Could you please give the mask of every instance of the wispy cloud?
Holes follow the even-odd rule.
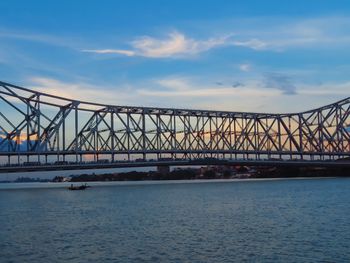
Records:
[[[244,72],[249,72],[251,69],[251,65],[247,63],[244,63],[239,65],[239,69]]]
[[[306,95],[326,96],[331,95],[347,96],[350,89],[350,82],[345,82],[317,84],[305,84],[298,82],[290,76],[282,73],[275,72],[266,74],[262,78],[246,80],[236,81],[232,83],[226,82],[205,82],[202,78],[201,80],[182,76],[172,76],[165,78],[153,80],[146,85],[150,88],[142,88],[137,90],[137,94],[148,95],[158,97],[190,97],[197,98],[201,97],[216,98],[224,97],[228,98],[238,96],[245,96],[246,98],[261,97],[273,97],[293,95],[297,96]]]
[[[267,48],[268,44],[265,42],[261,40],[254,38],[252,39],[251,39],[243,41],[234,41],[231,43],[233,46],[237,46],[246,47],[255,50],[262,50]]]
[[[231,96],[246,96],[250,97],[261,96],[274,96],[279,94],[279,90],[273,90],[263,87],[256,81],[249,81],[245,84],[238,82],[227,84],[220,82],[220,86],[216,83],[205,83],[196,81],[190,78],[182,77],[170,77],[152,81],[157,88],[158,89],[150,88],[138,89],[139,94],[160,97],[188,97],[199,98],[203,97],[212,98],[217,98]]]
[[[349,97],[350,85],[350,81],[347,81],[343,82],[330,82],[317,85],[318,86],[307,84],[300,84],[297,93],[301,95],[316,96],[337,96],[340,98]]]
[[[119,54],[129,56],[134,56],[137,54],[134,51],[130,50],[112,49],[89,49],[85,50],[81,50],[84,52],[88,52],[100,54]]]
[[[34,77],[29,80],[30,85],[26,87],[47,93],[78,100],[91,101],[103,104],[166,107],[204,109],[212,109],[233,111],[278,112],[297,112],[301,110],[306,110],[336,101],[348,95],[348,91],[350,88],[350,82],[338,83],[327,83],[320,85],[290,84],[290,77],[273,73],[269,81],[275,81],[274,86],[266,86],[266,80],[262,79],[237,81],[233,83],[223,82],[219,86],[214,82],[208,82],[203,79],[183,76],[171,76],[159,79],[151,79],[143,81],[142,87],[136,83],[123,85],[123,87],[101,87],[100,85],[83,82],[67,82],[45,77]],[[259,106],[266,105],[262,108]],[[288,96],[291,94],[295,96]]]
[[[8,29],[0,28],[0,39],[7,40],[27,41],[32,42],[43,43],[52,46],[57,46],[75,49],[84,42],[78,36],[55,35],[47,33],[39,33],[27,31],[21,31]]]
[[[196,108],[213,109],[235,111],[276,112],[297,112],[310,109],[331,103],[349,95],[350,86],[350,82],[326,83],[321,85],[311,84],[303,84],[292,78],[291,76],[280,73],[270,73],[262,78],[237,81],[233,83],[225,81],[218,85],[214,82],[207,82],[202,79],[196,79],[188,77],[179,76],[175,76],[153,81],[148,87],[138,89],[136,93],[144,97],[149,97],[156,101],[165,101],[170,102],[181,108],[189,105],[190,108]],[[262,109],[259,105],[265,105]]]
[[[42,92],[66,98],[76,100],[89,101],[93,101],[99,103],[103,103],[120,105],[123,104],[123,100],[130,100],[130,96],[126,91],[123,95],[116,91],[115,87],[104,87],[94,84],[83,82],[68,82],[50,78],[42,77],[33,77],[29,79],[29,83],[28,88]],[[126,86],[124,90],[127,90]]]
[[[242,83],[238,81],[235,81],[232,85],[233,88],[243,87],[246,86]]]
[[[194,55],[199,53],[204,52],[217,47],[225,45],[230,37],[230,35],[225,36],[217,38],[211,38],[204,40],[197,40],[193,38],[189,38],[182,33],[175,31],[168,34],[166,38],[156,38],[148,36],[141,37],[135,40],[130,43],[132,49],[86,49],[81,51],[85,52],[89,52],[101,54],[120,54],[130,56],[139,56],[153,58],[183,57],[189,55]]]
[[[238,23],[233,32],[231,24],[236,21],[226,22],[226,33],[219,37],[208,37],[205,39],[196,39],[178,31],[171,32],[160,38],[149,36],[139,37],[127,44],[131,47],[127,49],[122,49],[118,48],[114,49],[109,48],[105,49],[84,49],[81,51],[102,54],[117,54],[129,56],[138,56],[152,58],[185,58],[220,47],[245,48],[261,52],[267,50],[280,52],[290,48],[333,48],[336,46],[346,46],[350,44],[350,17],[321,17],[312,19],[293,19],[285,20],[277,18],[263,19],[254,19],[255,23]]]
[[[288,95],[295,95],[297,91],[296,92],[296,87],[292,82],[291,77],[288,76],[284,74],[278,73],[267,73],[265,79],[265,88],[270,88],[279,90],[283,92],[283,94]]]
[[[340,16],[329,16],[327,17],[323,17],[304,19],[289,19],[269,18],[266,22],[262,20],[247,28],[245,28],[243,24],[239,32],[237,32],[237,37],[249,39],[244,41],[236,41],[236,44],[259,51],[267,50],[282,51],[293,48],[309,48],[318,49],[323,48],[330,49],[341,46],[345,47],[350,44],[350,17]],[[247,33],[243,30],[246,29]]]
[[[85,39],[85,41],[80,37],[53,35],[45,33],[26,32],[0,28],[0,39],[13,39],[21,41],[28,41],[44,43],[57,46],[62,46],[86,52],[101,54],[118,54],[128,56],[138,56],[152,58],[186,58],[215,48],[231,46],[231,47],[251,49],[257,51],[263,51],[270,50],[279,52],[291,48],[326,48],[330,49],[339,46],[343,46],[347,47],[350,43],[350,17],[344,16],[326,16],[306,19],[282,19],[277,17],[263,18],[247,18],[241,21],[237,20],[225,20],[225,25],[219,24],[217,25],[223,33],[218,36],[216,27],[212,25],[207,32],[208,36],[203,39],[198,39],[185,34],[177,30],[167,33],[163,37],[145,36],[137,37],[132,41],[127,41],[128,48],[78,48],[84,45],[88,41],[95,45],[95,41]],[[105,36],[105,41],[111,41]]]
[[[34,77],[30,78],[28,88],[39,91],[71,99],[116,105],[145,105],[146,101],[148,106],[170,106],[166,103],[172,103],[173,107],[177,107],[181,108],[186,107],[194,108],[198,107],[202,107],[200,103],[204,101],[213,101],[214,100],[218,102],[222,99],[232,99],[240,97],[251,98],[259,98],[268,96],[279,96],[279,91],[262,87],[258,82],[251,81],[244,84],[240,82],[229,83],[218,86],[214,83],[210,84],[195,80],[189,77],[179,76],[175,76],[158,79],[152,79],[143,82],[144,84],[142,88],[138,84],[130,85],[125,85],[126,88],[122,88],[123,92],[118,91],[117,87],[102,87],[98,85],[84,82],[68,82],[50,78],[42,77]],[[227,106],[218,103],[218,108],[222,106],[227,109]],[[210,104],[208,107],[213,108]]]

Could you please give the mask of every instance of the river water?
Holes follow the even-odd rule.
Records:
[[[350,179],[334,178],[334,179],[210,181],[100,183],[94,183],[92,188],[82,191],[68,191],[65,184],[42,183],[38,184],[0,184],[0,262],[350,262]]]

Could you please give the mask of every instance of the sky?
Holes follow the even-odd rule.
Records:
[[[314,108],[337,101],[350,95],[350,1],[335,0],[281,1],[270,0],[260,1],[222,1],[180,1],[134,1],[83,0],[67,1],[37,1],[1,0],[0,5],[0,80],[70,98],[120,105],[148,106],[259,112],[298,112]]]

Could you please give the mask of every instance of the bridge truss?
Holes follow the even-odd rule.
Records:
[[[162,108],[139,107],[107,105],[73,100],[20,87],[0,81],[0,156],[6,164],[74,162],[79,163],[86,161],[103,162],[135,161],[151,159],[158,160],[205,159],[205,158],[256,160],[266,159],[301,160],[333,160],[350,156],[350,97],[329,105],[305,112],[288,114],[273,114]]]

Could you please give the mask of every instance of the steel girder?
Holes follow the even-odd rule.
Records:
[[[100,104],[68,99],[20,87],[0,81],[0,98],[2,102],[0,110],[0,156],[8,156],[9,160],[14,156],[24,157],[29,161],[35,158],[40,161],[49,157],[51,161],[70,160],[80,161],[91,158],[96,161],[102,156],[110,161],[134,158],[170,158],[174,159],[185,158],[200,158],[265,159],[277,158],[290,159],[330,159],[350,157],[350,98],[310,111],[288,114],[279,114],[209,111],[203,110],[118,106]]]

